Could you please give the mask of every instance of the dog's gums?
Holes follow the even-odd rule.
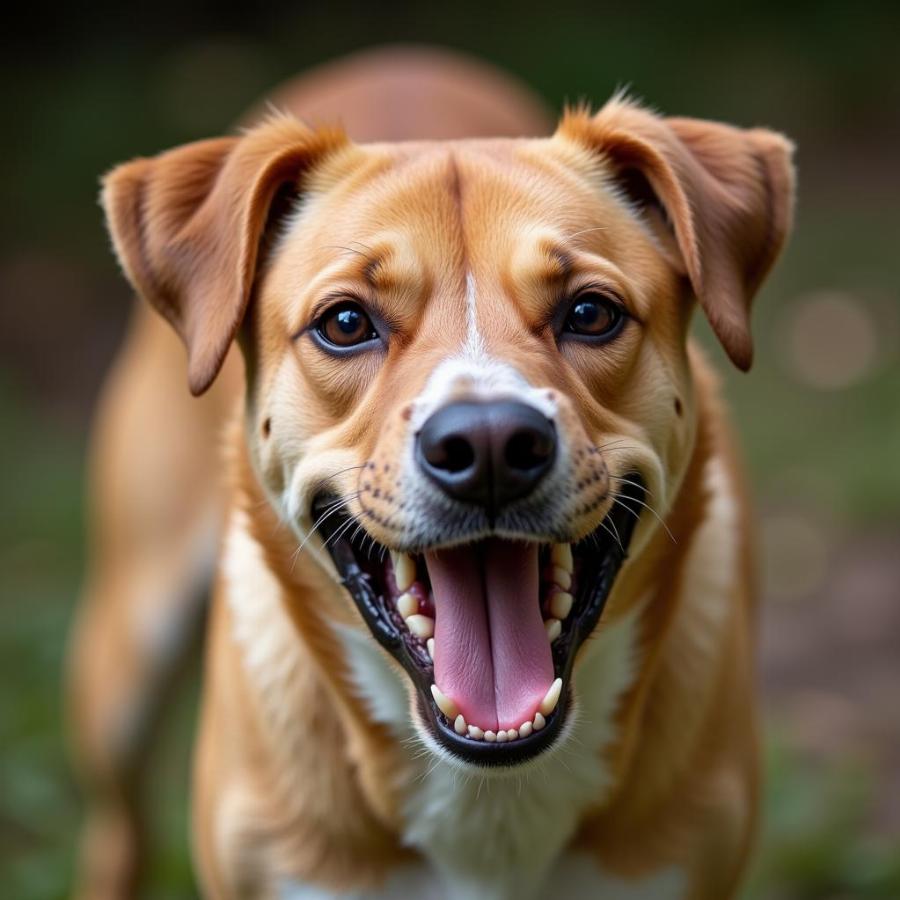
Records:
[[[330,494],[316,497],[312,513],[344,584],[376,639],[399,661],[417,688],[420,716],[441,745],[467,762],[510,765],[530,758],[549,747],[561,730],[570,704],[569,682],[577,649],[596,627],[626,553],[643,504],[643,482],[634,472],[623,480],[624,489],[595,531],[575,544],[550,544],[493,537],[451,547],[426,549],[418,554],[396,553],[375,543],[347,513],[335,511]]]

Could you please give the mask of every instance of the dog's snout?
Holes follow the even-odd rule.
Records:
[[[557,440],[554,424],[532,406],[516,401],[490,402],[467,402],[450,403],[428,417],[417,438],[418,463],[430,479],[448,495],[458,500],[485,507],[492,516],[505,505],[530,493],[546,475],[555,460]]]

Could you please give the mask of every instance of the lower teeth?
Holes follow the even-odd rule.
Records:
[[[554,711],[558,704],[562,689],[562,679],[557,677],[548,690],[533,718],[522,723],[518,728],[494,730],[483,730],[477,726],[468,724],[454,702],[433,684],[431,690],[436,705],[445,718],[452,723],[454,731],[461,736],[467,736],[471,740],[502,743],[524,738],[544,728],[546,724],[546,717]]]

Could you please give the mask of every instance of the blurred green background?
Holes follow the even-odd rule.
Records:
[[[159,0],[145,13],[122,4],[58,7],[31,2],[0,36],[4,126],[0,154],[0,782],[0,895],[12,898],[62,898],[70,876],[80,803],[65,761],[60,685],[65,634],[77,595],[83,547],[82,473],[91,408],[124,326],[132,299],[111,258],[96,202],[97,176],[116,162],[224,131],[247,106],[285,77],[350,50],[385,41],[426,41],[468,50],[519,74],[554,106],[586,96],[599,103],[622,84],[660,110],[782,129],[797,141],[800,184],[796,237],[756,306],[757,363],[748,377],[732,372],[711,340],[749,459],[762,524],[765,592],[760,673],[768,721],[766,819],[748,898],[900,898],[900,295],[900,5],[839,3],[671,4],[485,4],[464,0],[431,12],[424,4],[312,5],[271,1],[259,9]],[[196,673],[169,721],[155,777],[157,851],[149,897],[193,897],[184,817],[189,747],[196,696]]]

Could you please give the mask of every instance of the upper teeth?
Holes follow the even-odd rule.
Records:
[[[397,608],[403,618],[407,618],[417,613],[419,608],[419,601],[415,596],[409,593],[403,593],[398,598],[396,602]]]
[[[574,567],[572,551],[570,544],[554,544],[551,549],[551,560],[554,566],[558,567],[570,573],[572,572]]]
[[[551,618],[547,620],[546,619],[544,624],[548,639],[551,643],[559,637],[561,633],[561,623],[559,619]]]
[[[431,638],[434,635],[435,625],[434,619],[427,616],[419,614],[409,615],[405,620],[406,624],[410,631],[416,636],[424,640]]]
[[[551,595],[550,606],[550,611],[553,617],[561,620],[567,618],[572,608],[573,602],[573,597],[568,591],[556,591]]]
[[[408,590],[415,580],[416,576],[416,566],[412,557],[405,553],[396,553],[392,552],[391,555],[393,566],[395,580],[398,592],[402,593]]]
[[[553,582],[564,590],[569,590],[572,584],[572,580],[570,571],[556,565],[553,569]]]
[[[558,639],[562,632],[562,621],[570,614],[574,601],[571,593],[574,565],[571,544],[553,544],[550,550],[550,565],[549,575],[551,582],[549,602],[547,603],[544,624],[548,639],[552,643]]]

